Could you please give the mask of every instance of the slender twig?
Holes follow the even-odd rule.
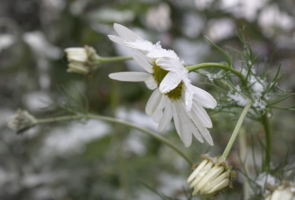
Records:
[[[132,123],[122,120],[110,117],[96,115],[90,114],[87,114],[83,115],[73,115],[57,117],[44,119],[38,119],[35,125],[43,123],[57,122],[70,120],[87,119],[94,119],[106,121],[120,124],[125,125],[130,127],[141,131],[162,142],[173,149],[174,150],[180,155],[191,165],[193,165],[193,161],[182,152],[178,147],[168,140],[160,135],[154,132],[136,125]]]
[[[202,63],[195,65],[186,67],[186,68],[189,72],[204,68],[217,68],[222,69],[226,71],[229,71],[236,75],[244,82],[246,81],[244,76],[239,71],[234,68],[230,67],[227,63]]]
[[[243,122],[252,104],[252,101],[249,100],[241,114],[239,119],[234,130],[228,143],[224,151],[224,152],[221,157],[224,157],[222,158],[226,159],[230,151],[237,136],[239,132]]]
[[[261,117],[261,121],[263,125],[265,133],[266,145],[265,150],[266,148],[265,158],[263,166],[263,170],[266,171],[269,169],[269,166],[271,158],[271,148],[272,144],[271,139],[272,138],[271,135],[270,123],[269,122],[268,113],[266,110],[265,112]]]

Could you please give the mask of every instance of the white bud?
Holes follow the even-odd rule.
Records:
[[[273,191],[271,193],[267,194],[265,200],[295,200],[295,184],[287,181],[283,181],[283,184],[277,187],[273,188]]]
[[[199,193],[206,197],[208,196],[215,195],[221,190],[230,185],[232,177],[231,171],[230,168],[232,167],[228,167],[224,161],[217,158],[211,159],[213,158],[205,157],[204,156],[203,160],[189,177],[187,181],[190,185],[191,188],[194,188],[193,195],[197,195]]]
[[[96,52],[92,47],[86,46],[83,48],[69,48],[65,49],[69,63],[67,72],[71,72],[85,74],[89,74],[94,68],[95,70],[96,65],[98,62],[99,57]]]

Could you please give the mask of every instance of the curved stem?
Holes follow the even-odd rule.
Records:
[[[226,71],[229,71],[236,75],[244,82],[245,82],[245,77],[237,70],[231,67],[226,63],[202,63],[195,65],[186,67],[186,68],[189,72],[204,68],[217,68],[222,69]]]
[[[229,141],[224,151],[224,152],[221,157],[223,157],[225,160],[228,155],[238,134],[242,125],[243,122],[252,104],[252,102],[253,101],[249,100],[241,114],[239,118],[235,128]]]
[[[261,120],[264,128],[266,140],[266,150],[264,164],[263,163],[263,168],[266,172],[269,168],[270,161],[271,155],[271,148],[272,144],[271,139],[271,131],[269,121],[268,115],[267,117],[268,112],[267,111],[261,116]]]
[[[138,126],[129,122],[127,122],[123,120],[118,119],[109,117],[96,115],[90,114],[86,114],[84,115],[73,115],[57,117],[44,119],[38,119],[35,125],[43,123],[56,122],[64,121],[69,120],[88,119],[96,119],[111,122],[120,124],[125,125],[130,127],[141,131],[162,142],[174,150],[180,155],[191,165],[193,165],[193,161],[189,158],[175,145],[165,138],[158,134],[154,132],[144,128]]]

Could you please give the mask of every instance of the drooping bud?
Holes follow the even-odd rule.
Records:
[[[21,133],[26,130],[34,126],[37,122],[36,118],[26,111],[24,110],[18,109],[16,114],[11,117],[10,118],[7,123],[8,127],[17,132],[17,133]]]
[[[220,191],[227,187],[231,187],[231,182],[233,178],[235,178],[236,174],[235,172],[231,170],[231,166],[227,166],[227,165],[224,159],[220,158],[211,158],[207,156],[203,155],[201,156],[203,160],[200,164],[197,165],[197,166],[189,177],[187,181],[190,185],[191,188],[194,188],[193,195],[197,195],[199,192],[202,196],[202,198],[206,198],[214,195],[218,195]]]
[[[94,48],[87,46],[83,47],[85,48],[69,48],[65,49],[69,63],[67,72],[79,73],[84,74],[88,74],[97,67],[97,65],[99,57],[96,52]]]
[[[272,191],[270,193],[265,195],[265,200],[295,200],[295,184],[288,181],[282,181],[282,185],[275,187],[276,186],[267,185],[268,190]]]

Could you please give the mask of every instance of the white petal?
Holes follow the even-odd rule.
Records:
[[[144,59],[143,55],[138,54],[140,55],[135,54],[133,57],[134,60],[145,70],[149,73],[153,73],[153,69],[151,64],[145,59]]]
[[[161,95],[161,98],[159,103],[152,116],[154,121],[158,123],[159,123],[159,122],[161,119],[163,115],[163,109],[165,106],[166,101],[165,100],[165,96],[163,95]]]
[[[188,183],[194,180],[198,174],[203,168],[207,163],[209,161],[205,159],[205,161],[204,159],[201,163],[194,171],[189,177],[187,180]]]
[[[159,123],[158,130],[160,132],[162,132],[168,125],[171,120],[173,115],[172,116],[172,111],[171,102],[168,100],[167,99],[165,109],[162,117]]]
[[[211,136],[209,131],[205,128],[202,130],[200,130],[201,133],[203,137],[207,142],[209,145],[214,146],[213,140]]]
[[[209,132],[205,126],[203,125],[202,121],[199,117],[198,115],[194,114],[192,110],[189,112],[191,112],[190,114],[191,118],[198,129],[199,131],[207,142],[212,146],[213,146],[213,141],[211,136]]]
[[[145,81],[146,86],[150,89],[153,90],[156,88],[157,88],[157,84],[154,78],[153,79],[153,75],[152,77],[151,75],[149,79]]]
[[[176,106],[174,102],[171,102],[172,113],[173,115],[173,119],[175,126],[177,132],[180,137],[181,137],[180,132],[180,123],[177,108],[176,110]]]
[[[160,102],[161,98],[161,94],[157,88],[155,91],[154,89],[154,91],[150,97],[146,105],[146,106],[145,110],[148,115],[149,115],[153,114],[155,110]]]
[[[174,66],[173,63],[172,63],[170,58],[158,58],[156,61],[156,63],[159,67],[160,65],[162,69],[169,71],[174,70]]]
[[[195,137],[199,142],[204,143],[204,141],[198,129],[197,128],[196,126],[192,132]]]
[[[160,87],[159,88],[161,93],[167,93],[176,88],[181,81],[181,76],[180,78],[178,74],[173,72],[169,72],[165,77],[160,84]]]
[[[134,82],[145,81],[149,79],[152,75],[148,74],[149,73],[137,72],[119,72],[117,73],[113,73],[109,74],[109,76],[112,80],[113,79],[121,81]]]
[[[199,119],[201,120],[205,127],[206,126],[208,128],[212,128],[212,122],[209,116],[204,108],[196,103],[194,103],[193,108],[193,112],[198,115]]]
[[[215,99],[213,98],[211,94],[210,94],[204,90],[201,89],[197,87],[193,87],[194,93],[195,93],[194,95],[194,99],[195,99],[199,102],[200,102],[201,105],[206,108],[212,108],[212,109],[216,107],[217,103]]]
[[[185,146],[185,147],[189,147],[191,144],[192,140],[192,136],[191,132],[189,128],[189,120],[190,120],[187,115],[185,110],[182,106],[180,102],[176,102],[176,108],[178,112],[180,122],[179,126],[180,128],[180,132],[181,138]]]
[[[139,39],[142,39],[138,36],[132,31],[124,26],[115,23],[114,26],[114,28],[116,31],[122,38],[128,40],[126,41],[134,42]]]
[[[118,37],[113,35],[108,35],[109,39],[116,43],[123,45],[127,46],[126,45],[124,42],[124,39]]]
[[[183,91],[185,91],[184,98],[185,96],[185,106],[187,111],[190,111],[192,107],[193,102],[193,98],[194,92],[192,88],[193,86],[191,84],[185,83],[183,87]]]
[[[160,119],[162,118],[163,112],[161,109],[156,109],[154,113],[152,115],[153,120],[157,123],[159,123]]]

